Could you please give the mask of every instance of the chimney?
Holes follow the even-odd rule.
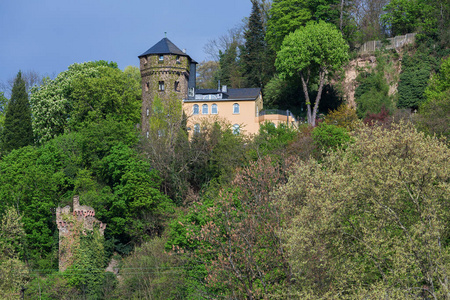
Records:
[[[190,65],[190,69],[188,83],[188,99],[193,99],[195,96],[196,78],[196,63],[192,61],[191,61]]]
[[[227,93],[227,85],[223,85],[222,88],[222,93]]]

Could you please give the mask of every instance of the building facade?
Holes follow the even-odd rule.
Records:
[[[197,62],[167,39],[164,38],[140,56],[139,55],[142,81],[142,114],[141,123],[143,133],[148,135],[150,118],[153,109],[152,105],[157,96],[163,101],[169,101],[174,97],[182,101],[182,108],[187,118],[187,128],[190,135],[200,131],[202,123],[206,121],[210,122],[216,119],[224,120],[231,125],[235,133],[256,134],[261,124],[267,121],[274,123],[276,126],[281,123],[293,124],[297,122],[289,111],[274,114],[263,111],[263,100],[260,88],[230,89],[224,86],[214,89],[196,89],[196,66]]]

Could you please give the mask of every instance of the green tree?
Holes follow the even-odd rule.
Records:
[[[8,99],[4,96],[3,92],[0,92],[0,152],[2,148],[2,141],[1,136],[2,138],[2,132],[4,125],[5,114],[8,101]]]
[[[165,249],[170,249],[179,254],[188,253],[188,262],[189,268],[186,272],[190,295],[189,299],[194,299],[206,294],[214,297],[258,299],[270,293],[276,294],[280,288],[290,284],[290,273],[285,254],[285,250],[280,243],[278,232],[282,224],[281,217],[278,210],[274,208],[270,192],[280,183],[285,182],[286,170],[272,161],[269,156],[260,160],[250,163],[248,167],[242,168],[231,183],[227,186],[212,183],[202,196],[189,210],[186,214],[171,224],[170,237]]]
[[[431,3],[425,0],[392,0],[383,8],[386,13],[381,16],[382,22],[389,28],[392,36],[401,35],[414,32],[421,31],[430,33],[434,32],[435,34],[437,28],[435,12]]]
[[[265,38],[265,32],[260,5],[256,0],[252,0],[252,11],[248,21],[248,25],[244,35],[245,43],[240,54],[245,76],[247,83],[247,87],[262,87],[267,83],[273,72],[273,52],[267,45]]]
[[[31,121],[31,116],[30,105],[28,101],[28,95],[25,89],[25,83],[21,75],[20,70],[15,80],[10,100],[7,107],[4,123],[4,128],[2,133],[3,149],[8,152],[15,149],[29,145],[33,143],[33,133]]]
[[[358,86],[355,90],[355,101],[357,104],[356,112],[359,118],[366,119],[371,114],[379,114],[383,109],[389,113],[392,113],[393,109],[393,103],[392,98],[389,94],[389,85],[387,81],[385,73],[386,69],[386,61],[384,57],[379,56],[376,68],[369,71],[365,71],[360,73],[357,78]]]
[[[450,65],[450,58],[442,61],[439,72],[430,79],[428,86],[425,91],[426,100],[420,105],[419,109],[418,122],[419,128],[430,134],[437,134],[449,138],[450,134]]]
[[[204,61],[200,63],[199,63],[196,70],[198,75],[197,76],[197,84],[200,89],[213,89],[217,88],[218,81],[219,63],[216,61]]]
[[[405,54],[402,60],[402,69],[398,86],[398,98],[397,107],[402,108],[411,108],[416,109],[424,102],[426,97],[424,93],[427,86],[434,63],[433,58],[426,54],[418,51],[412,56]]]
[[[295,31],[305,25],[312,17],[311,11],[307,8],[307,0],[274,0],[269,11],[269,18],[267,24],[267,33],[266,38],[270,46],[276,51],[280,50],[284,39],[290,33]]]
[[[283,234],[289,254],[292,270],[296,277],[296,291],[310,291],[309,298],[334,298],[353,299],[364,295],[369,298],[411,299],[418,298],[450,299],[448,277],[450,251],[448,239],[450,183],[449,148],[439,140],[416,131],[411,125],[395,124],[389,129],[365,126],[354,133],[354,141],[345,148],[331,152],[319,163],[313,159],[300,163],[291,176],[287,185],[282,187],[275,195],[287,217],[287,227]]]
[[[96,61],[70,65],[66,71],[62,72],[53,80],[46,78],[41,86],[32,88],[30,99],[33,116],[33,129],[38,141],[43,142],[63,133],[67,130],[76,130],[92,121],[106,118],[110,116],[119,121],[129,121],[135,124],[139,122],[140,117],[140,95],[141,91],[140,80],[135,70],[120,71],[115,63],[103,61]]]
[[[0,228],[0,291],[2,299],[17,299],[17,295],[21,289],[27,283],[29,273],[25,263],[21,261],[19,256],[20,250],[23,246],[24,238],[25,234],[21,220],[21,217],[13,207],[9,206],[2,214]]]
[[[281,49],[277,54],[276,65],[277,69],[283,77],[299,76],[300,77],[306,102],[308,123],[315,127],[316,118],[323,87],[328,76],[341,68],[348,58],[348,46],[341,34],[334,25],[321,21],[318,23],[310,22],[304,27],[288,35],[283,42]],[[313,108],[311,111],[311,102],[309,96],[309,92],[313,80],[316,80],[318,84],[317,94]]]
[[[240,88],[244,87],[245,81],[243,74],[242,65],[240,59],[239,54],[241,47],[237,40],[235,40],[223,51],[219,51],[219,62],[220,70],[219,75],[220,83],[228,86],[232,88]]]

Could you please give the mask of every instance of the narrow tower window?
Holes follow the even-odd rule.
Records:
[[[165,89],[164,85],[164,81],[159,81],[159,91],[164,91]]]
[[[179,81],[175,81],[174,84],[174,89],[177,93],[178,91],[179,93],[180,89]]]
[[[145,91],[148,91],[149,89],[149,82],[146,82],[145,87]]]
[[[161,64],[164,60],[164,55],[159,55],[159,61]]]

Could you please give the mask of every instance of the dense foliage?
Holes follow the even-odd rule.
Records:
[[[11,147],[1,139],[0,174],[0,299],[28,298],[51,299],[344,299],[366,298],[377,299],[449,299],[450,175],[449,171],[450,61],[448,57],[449,5],[444,1],[363,0],[347,1],[325,0],[252,0],[252,12],[241,26],[211,43],[216,61],[203,63],[199,68],[201,88],[217,88],[218,81],[231,87],[262,87],[266,108],[288,109],[297,116],[307,116],[311,124],[263,124],[253,137],[235,133],[229,123],[219,118],[200,123],[201,131],[192,135],[176,92],[154,100],[147,133],[143,137],[139,131],[141,83],[139,70],[134,66],[119,70],[116,64],[102,61],[73,64],[54,79],[47,79],[29,91],[31,111],[15,109],[25,114],[7,120],[10,107],[28,97],[22,81],[18,80],[8,101],[0,92],[0,130],[8,136],[9,124],[17,124],[30,115],[35,141]],[[55,223],[55,208],[71,204],[73,195],[80,195],[80,204],[94,207],[96,218],[107,225],[104,237],[97,228],[76,237],[72,248],[74,263],[64,272],[58,272],[58,230]],[[356,108],[343,102],[341,67],[350,55],[348,50],[369,39],[382,38],[412,30],[418,32],[416,45],[375,53],[369,64],[357,66]],[[396,108],[415,108],[414,114]]]

